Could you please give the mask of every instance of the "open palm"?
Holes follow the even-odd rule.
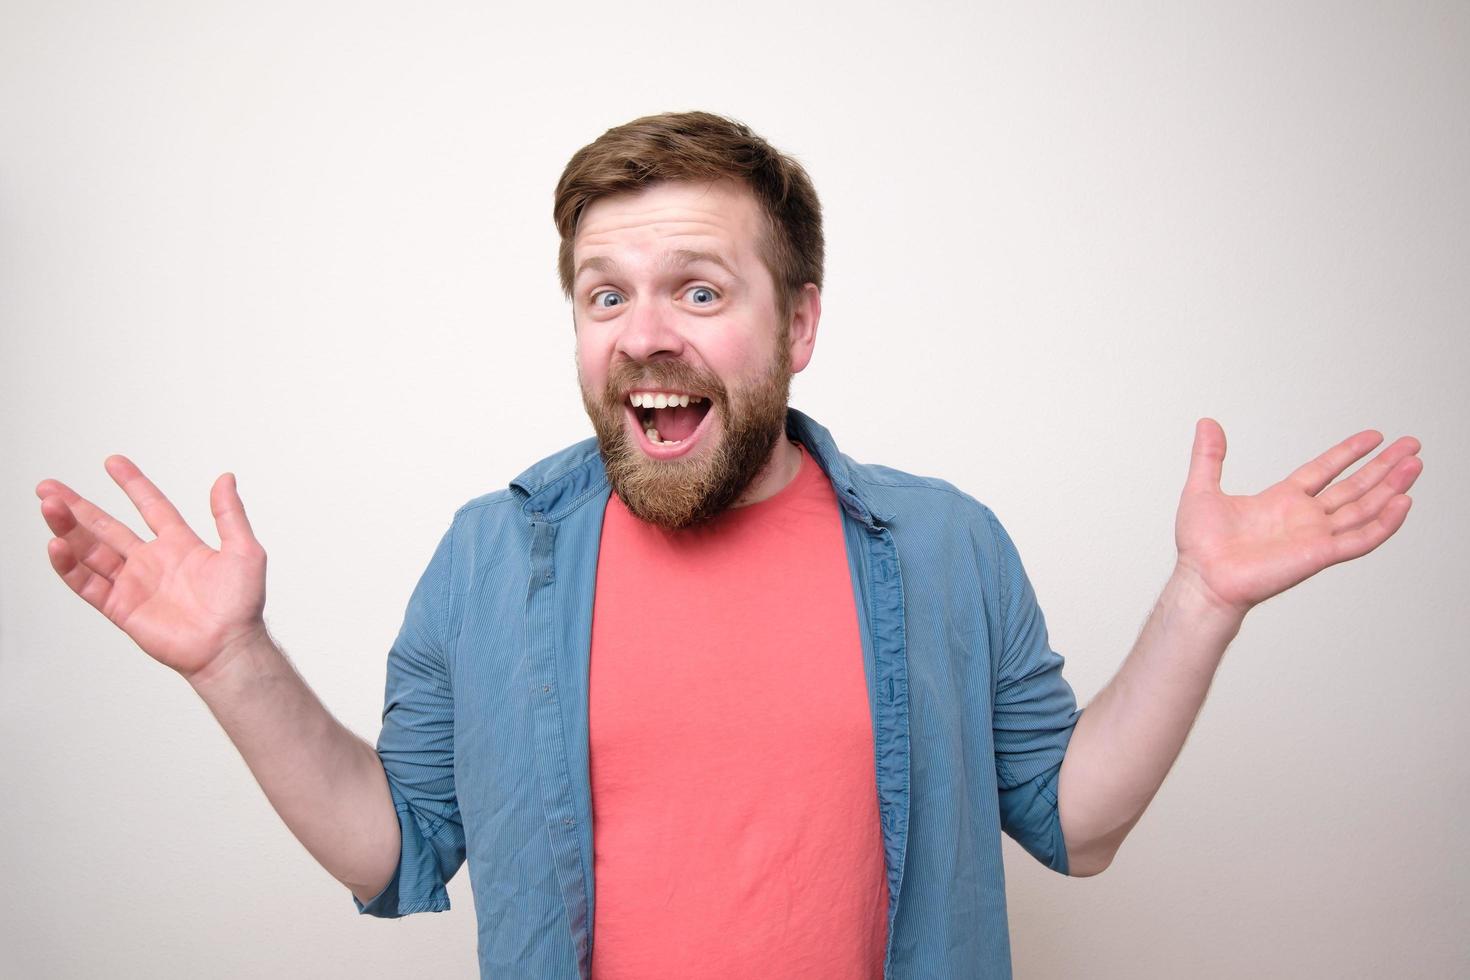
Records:
[[[1337,563],[1357,558],[1375,549],[1400,528],[1412,503],[1406,493],[1422,470],[1418,440],[1408,436],[1400,438],[1347,479],[1332,483],[1343,471],[1378,445],[1384,437],[1373,429],[1357,433],[1303,465],[1281,481],[1255,495],[1227,495],[1219,489],[1226,444],[1223,429],[1212,418],[1198,421],[1189,474],[1176,517],[1176,540],[1180,566],[1195,575],[1213,601],[1238,614]]]
[[[211,506],[222,542],[218,551],[201,540],[158,489],[124,456],[111,456],[105,464],[110,475],[128,495],[156,537],[145,543],[126,526],[58,481],[46,479],[37,486],[43,517],[55,536],[47,546],[51,564],[68,586],[130,636],[148,655],[189,677],[233,644],[263,632],[266,553],[253,536],[231,474],[222,475],[211,489]]]

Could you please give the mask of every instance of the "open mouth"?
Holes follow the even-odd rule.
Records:
[[[625,401],[630,408],[634,422],[642,432],[647,450],[660,457],[678,455],[693,445],[705,427],[712,405],[707,397],[693,393],[668,390],[638,389],[629,393]]]

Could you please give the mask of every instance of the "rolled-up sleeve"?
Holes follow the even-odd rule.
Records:
[[[999,572],[1003,647],[1000,654],[993,710],[993,729],[1002,829],[1040,862],[1061,874],[1068,874],[1068,861],[1058,805],[1058,784],[1062,761],[1079,715],[1074,693],[1062,674],[1064,658],[1050,647],[1045,620],[1014,544],[993,513],[990,519],[999,547]]]
[[[445,886],[465,860],[465,839],[454,785],[454,724],[452,688],[446,660],[448,605],[454,529],[450,526],[410,598],[403,624],[389,654],[382,727],[377,744],[401,830],[400,863],[390,883],[366,904],[352,897],[360,913],[391,919],[416,912],[449,910],[450,903]]]

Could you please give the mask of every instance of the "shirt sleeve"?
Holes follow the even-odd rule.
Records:
[[[1058,806],[1059,775],[1065,752],[1080,713],[1071,687],[1062,675],[1064,658],[1050,647],[1045,621],[1013,541],[992,513],[990,519],[998,542],[1002,642],[993,710],[993,731],[1002,828],[1039,862],[1062,874],[1068,874],[1068,861]]]
[[[465,842],[453,775],[453,700],[445,653],[453,526],[444,536],[410,598],[402,627],[389,653],[382,726],[377,745],[401,830],[400,863],[390,883],[366,904],[352,896],[359,913],[390,919],[417,912],[449,910],[450,903],[445,886],[465,860]]]

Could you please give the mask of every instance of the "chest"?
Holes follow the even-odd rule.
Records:
[[[872,741],[857,606],[836,503],[830,507],[783,516],[751,514],[750,519],[700,535],[671,536],[630,520],[610,507],[604,526],[597,570],[590,644],[589,709],[593,754],[688,742],[691,732],[700,732],[704,752],[733,762],[750,753],[799,740]]]

